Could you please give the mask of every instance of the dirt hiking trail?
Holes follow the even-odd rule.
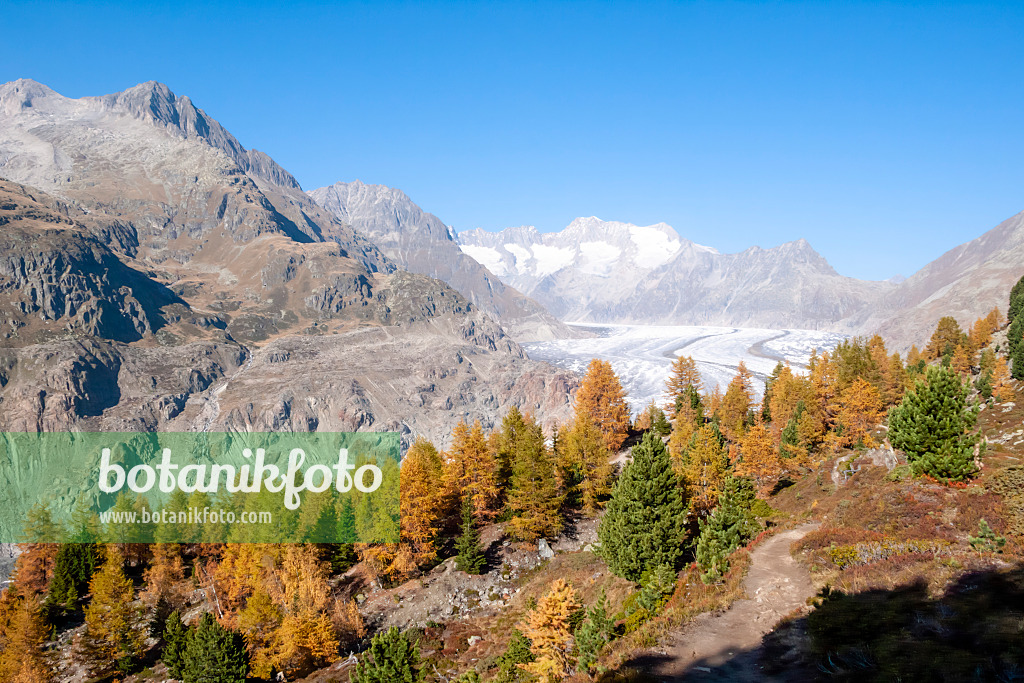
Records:
[[[657,678],[667,681],[782,681],[787,679],[765,675],[759,664],[759,648],[763,637],[784,617],[806,604],[807,599],[815,594],[809,573],[792,558],[790,551],[791,545],[819,526],[815,523],[778,533],[758,545],[751,553],[751,565],[743,584],[746,598],[737,600],[727,611],[700,615],[664,642],[658,650],[649,654],[646,669]]]

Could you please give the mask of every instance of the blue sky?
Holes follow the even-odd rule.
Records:
[[[941,3],[286,3],[24,3],[7,1],[0,8],[0,81],[32,77],[69,96],[105,94],[151,79],[161,80],[218,119],[246,145],[266,151],[294,174],[306,189],[352,178],[395,186],[458,230],[532,224],[545,231],[560,229],[580,214],[644,224],[665,220],[687,238],[730,252],[806,237],[843,275],[880,279],[913,270],[1024,209],[1024,4]]]

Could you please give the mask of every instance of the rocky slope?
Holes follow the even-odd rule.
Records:
[[[803,239],[771,249],[753,247],[737,254],[724,254],[685,239],[664,223],[646,227],[591,218],[577,219],[560,233],[540,233],[533,227],[511,228],[494,234],[477,229],[459,234],[463,251],[480,261],[506,282],[539,301],[559,318],[569,321],[713,325],[753,327],[827,329],[893,288],[893,283],[867,282],[841,276]]]
[[[71,100],[29,80],[0,85],[0,175],[16,182],[0,182],[0,427],[7,429],[391,429],[443,441],[458,415],[492,423],[513,403],[555,420],[565,416],[573,377],[529,360],[496,323],[444,283],[403,271],[364,237],[313,202],[288,173],[262,154],[244,148],[219,124],[160,84],[147,83],[115,95]]]
[[[425,212],[402,191],[380,185],[368,185],[358,181],[350,183],[340,183],[310,191],[309,196],[343,222],[350,225],[373,241],[387,256],[404,269],[443,280],[465,296],[487,314],[495,318],[518,341],[534,341],[568,337],[570,329],[548,313],[542,306],[505,284],[471,257],[463,253],[449,228],[433,214]]]
[[[878,331],[898,349],[906,350],[913,344],[921,345],[927,341],[940,317],[952,314],[965,328],[997,306],[1005,315],[1007,303],[1007,292],[1024,274],[1024,211],[1004,221],[978,238],[954,248],[926,266],[873,303],[843,323],[850,331],[861,334]]]

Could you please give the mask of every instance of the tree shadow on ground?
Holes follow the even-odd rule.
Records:
[[[873,590],[849,595],[836,591],[823,591],[813,612],[784,622],[750,650],[718,653],[686,664],[669,655],[653,652],[642,653],[601,677],[602,683],[617,681],[813,681],[931,683],[957,683],[969,681],[1024,681],[1024,567],[965,574],[936,599],[922,582],[886,590]]]

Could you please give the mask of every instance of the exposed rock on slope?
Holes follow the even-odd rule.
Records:
[[[756,327],[825,329],[862,308],[868,302],[894,287],[891,283],[867,282],[841,276],[803,239],[771,249],[753,247],[737,254],[724,254],[682,238],[666,223],[645,227],[590,218],[577,219],[561,232],[540,234],[534,227],[510,228],[495,234],[477,229],[458,235],[464,251],[491,269],[507,283],[539,301],[561,319],[570,321],[716,325]]]
[[[1024,211],[1008,219],[976,239],[956,247],[930,263],[865,309],[844,322],[851,331],[858,333],[880,332],[897,349],[906,350],[913,344],[921,345],[928,340],[940,317],[950,315],[956,318],[965,328],[997,306],[1005,315],[1009,290],[1024,274]]]
[[[260,428],[378,429],[382,426],[443,441],[457,415],[493,424],[513,403],[552,419],[565,417],[573,377],[525,358],[521,348],[475,306],[440,281],[401,271],[368,240],[317,205],[268,157],[244,148],[216,122],[160,84],[148,83],[116,95],[71,100],[29,80],[0,85],[0,174],[46,191],[0,181],[0,428],[36,430],[93,429],[98,430]]]
[[[473,259],[462,252],[448,227],[432,214],[425,212],[400,190],[378,185],[368,185],[357,181],[350,183],[338,183],[311,191],[310,196],[324,208],[371,239],[388,257],[407,270],[443,280],[460,292],[487,314],[498,320],[513,337],[521,341],[545,340],[570,336],[569,328],[549,314],[542,306],[505,284]]]

